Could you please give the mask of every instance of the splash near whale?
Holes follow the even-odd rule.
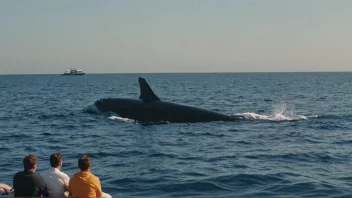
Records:
[[[145,122],[159,122],[182,123],[208,122],[215,121],[233,121],[238,119],[238,118],[200,108],[177,104],[163,101],[158,98],[144,78],[139,77],[140,94],[139,99],[117,98],[108,98],[97,100],[94,104],[99,111],[104,112],[113,112],[124,118],[132,119],[136,121]]]

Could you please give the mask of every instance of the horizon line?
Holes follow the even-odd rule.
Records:
[[[95,72],[91,73],[87,73],[86,71],[86,75],[90,75],[90,74],[94,75],[105,74],[210,74],[215,73],[213,74],[219,73],[217,74],[234,73],[351,73],[352,71],[352,70],[350,71],[253,71],[233,72],[124,72],[98,73]],[[7,73],[1,74],[0,72],[0,76],[7,75],[60,75],[63,73]]]

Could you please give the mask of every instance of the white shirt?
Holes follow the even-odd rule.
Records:
[[[51,167],[49,170],[44,172],[40,174],[44,180],[45,184],[46,184],[49,196],[52,197],[63,198],[68,196],[68,191],[65,189],[69,189],[68,188],[70,177],[69,179],[68,175],[56,168]]]

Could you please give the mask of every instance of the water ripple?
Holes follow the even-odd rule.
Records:
[[[30,75],[0,76],[0,150],[2,154],[0,169],[1,182],[11,184],[13,175],[23,169],[22,158],[31,152],[39,157],[38,173],[49,168],[49,157],[52,152],[62,152],[64,159],[62,170],[72,177],[78,170],[77,159],[85,153],[92,157],[92,172],[99,177],[104,191],[115,197],[249,197],[257,198],[271,197],[325,197],[329,198],[350,197],[352,193],[352,180],[348,173],[351,165],[352,121],[352,113],[351,73],[235,73],[213,74],[134,74],[88,75],[82,78],[66,78],[59,75]],[[235,122],[188,123],[144,123],[122,120],[115,114],[102,114],[94,109],[93,102],[101,98],[115,97],[138,98],[140,93],[137,79],[141,75],[146,78],[157,95],[163,100],[198,107],[245,118]]]

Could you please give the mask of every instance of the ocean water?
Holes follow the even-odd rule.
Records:
[[[77,160],[83,154],[91,155],[93,162],[92,172],[100,178],[103,190],[115,197],[295,197],[352,197],[352,73],[213,73],[193,74],[91,74],[84,76],[39,75],[0,75],[0,178],[2,183],[12,184],[13,175],[22,169],[22,158],[28,154],[36,154],[39,158],[38,173],[49,168],[49,157],[52,152],[61,152],[64,156],[62,170],[71,176],[78,171]],[[244,118],[234,122],[142,124],[111,114],[92,113],[93,103],[100,98],[112,97],[139,98],[138,76],[144,77],[161,100],[203,108]]]

